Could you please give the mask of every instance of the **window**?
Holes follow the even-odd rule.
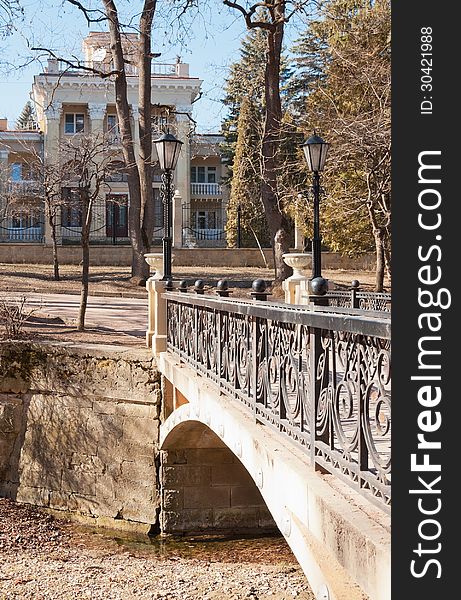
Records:
[[[105,182],[124,182],[128,181],[128,176],[126,172],[125,166],[123,161],[112,161],[108,166],[107,172],[105,176]]]
[[[62,188],[62,199],[65,204],[62,206],[61,213],[61,225],[64,227],[82,227],[82,211],[81,202],[77,190],[70,188]]]
[[[22,166],[24,166],[20,163],[12,163],[11,166],[11,180],[14,182],[20,182],[22,179]]]
[[[193,166],[191,168],[191,183],[216,183],[217,177],[217,167]]]
[[[66,113],[65,116],[65,134],[72,134],[79,133],[84,131],[84,114],[78,113]]]
[[[216,167],[208,167],[207,170],[207,182],[210,183],[216,183]]]
[[[201,230],[214,230],[218,228],[218,220],[216,211],[212,210],[204,210],[202,211],[192,211],[191,216],[191,221],[192,227]]]

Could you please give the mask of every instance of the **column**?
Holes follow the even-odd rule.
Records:
[[[132,123],[132,133],[133,135],[134,151],[137,158],[139,155],[140,138],[139,137],[139,107],[136,105],[131,105],[130,109],[131,113]]]
[[[104,122],[107,107],[105,103],[94,103],[88,102],[88,109],[89,130],[96,143],[100,143],[104,141],[105,131]],[[105,196],[103,191],[93,206],[92,223],[90,230],[90,238],[100,238],[106,236],[105,224],[106,220]],[[99,159],[103,160],[102,154]]]
[[[191,123],[186,114],[176,114],[177,130],[176,136],[183,142],[183,144],[175,173],[176,185],[179,195],[182,199],[182,203],[186,205],[190,205],[190,162],[191,158],[190,147],[190,135]],[[182,224],[174,231],[173,242],[174,247],[182,247]],[[181,106],[176,107],[177,112],[192,114],[192,109],[191,105]],[[182,213],[180,217],[182,221]]]
[[[54,101],[44,110],[45,124],[44,147],[44,161],[45,165],[52,165],[59,163],[59,147],[61,135],[60,129],[61,125],[62,107],[62,102]],[[47,247],[52,245],[51,230],[48,220],[45,216],[44,237],[44,243]],[[56,229],[57,244],[62,244],[62,233],[60,225],[60,215],[58,215],[58,223]]]
[[[106,104],[100,103],[88,103],[88,116],[90,124],[90,133],[96,135],[102,135],[104,132],[104,120],[106,112]]]
[[[5,215],[8,213],[4,212],[7,205],[7,192],[8,188],[9,168],[9,150],[1,150],[0,153],[0,215]],[[0,240],[3,236],[7,239],[8,235],[8,231],[0,230]],[[7,227],[8,220],[7,219],[0,223],[3,227]]]
[[[173,205],[171,208],[173,212],[172,214],[173,218],[173,229],[172,233],[173,239],[173,246],[176,248],[181,248],[182,244],[183,210],[183,206],[181,194],[176,190],[173,197]]]

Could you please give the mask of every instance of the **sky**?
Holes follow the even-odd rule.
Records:
[[[236,60],[241,39],[246,31],[243,20],[218,0],[211,0],[198,16],[196,12],[178,24],[171,25],[172,16],[171,7],[167,13],[163,2],[157,16],[157,27],[154,31],[153,42],[153,52],[162,52],[157,62],[174,63],[178,54],[182,61],[190,64],[190,75],[203,79],[201,99],[194,104],[194,117],[197,122],[197,131],[204,133],[218,132],[226,111],[220,100],[223,96],[222,90],[228,66]],[[43,70],[44,61],[40,62],[28,47],[45,47],[54,49],[63,56],[74,54],[81,58],[81,41],[90,31],[101,29],[93,23],[89,28],[83,15],[77,8],[58,0],[52,1],[24,0],[25,19],[16,23],[16,32],[8,38],[0,41],[0,59],[8,64],[2,67],[0,73],[0,117],[7,117],[11,127],[21,112],[29,97],[34,74]],[[123,11],[127,11],[126,18],[132,17],[141,4],[139,0],[119,0],[118,5],[123,17]],[[87,5],[95,9],[102,4],[97,0],[88,0]]]

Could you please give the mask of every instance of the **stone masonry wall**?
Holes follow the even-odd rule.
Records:
[[[43,345],[23,343],[0,343],[0,496],[52,509],[70,511],[87,518],[93,518],[98,525],[144,524],[139,530],[158,529],[159,499],[157,465],[160,405],[160,377],[148,351],[106,346],[79,346],[68,343]]]
[[[206,531],[241,533],[246,532],[256,533],[266,531],[276,531],[277,527],[256,485],[238,458],[225,446],[215,448],[199,448],[173,449],[162,452],[162,499],[161,530],[165,533],[194,533]]]

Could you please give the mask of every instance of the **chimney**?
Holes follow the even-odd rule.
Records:
[[[53,58],[47,60],[48,64],[46,70],[47,73],[58,73],[59,71],[59,67],[58,60]]]
[[[0,131],[7,131],[8,129],[8,121],[6,117],[4,118],[0,118]]]
[[[176,75],[179,77],[189,78],[189,64],[185,63],[177,62],[176,65]]]

